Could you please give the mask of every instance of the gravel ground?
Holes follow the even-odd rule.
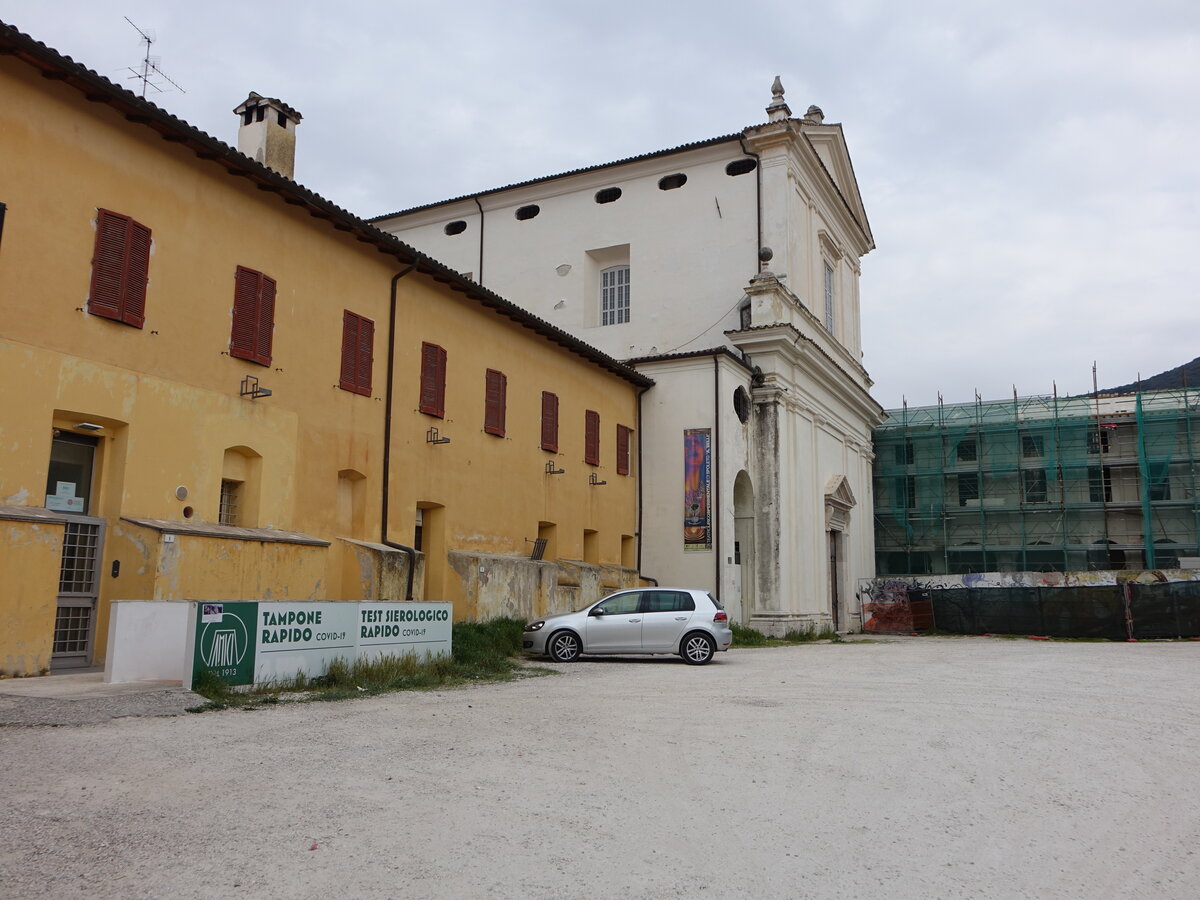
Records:
[[[973,638],[909,638],[882,642],[731,651],[699,670],[667,658],[586,661],[556,668],[561,675],[457,690],[161,718],[121,718],[75,727],[0,726],[0,897],[379,897],[464,898],[879,897],[1194,898],[1200,870],[1200,694],[1200,643],[1054,643]]]

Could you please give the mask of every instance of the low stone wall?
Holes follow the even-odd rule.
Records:
[[[546,561],[452,550],[448,555],[451,568],[461,580],[461,588],[470,618],[481,620],[499,617],[527,619],[578,609],[614,591],[638,586],[642,583],[636,571],[617,566],[597,565],[571,560]]]

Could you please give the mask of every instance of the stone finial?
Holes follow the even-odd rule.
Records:
[[[770,121],[774,122],[783,120],[791,117],[791,111],[784,98],[784,90],[780,76],[776,75],[772,87],[772,100],[766,109]]]
[[[809,123],[818,125],[822,124],[824,118],[824,114],[820,107],[816,105],[810,105],[803,119]]]

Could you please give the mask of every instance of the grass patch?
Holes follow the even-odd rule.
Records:
[[[734,623],[730,625],[733,633],[733,646],[740,647],[764,647],[769,645],[770,640],[762,631]]]
[[[789,630],[782,638],[771,637],[756,629],[734,623],[731,627],[734,633],[733,647],[769,647],[784,646],[825,641],[826,642],[843,643],[841,636],[828,625],[819,630],[814,628]]]
[[[333,701],[404,690],[427,690],[480,681],[504,681],[526,675],[550,674],[548,669],[525,670],[516,659],[521,649],[524,621],[510,618],[501,618],[478,623],[455,623],[452,627],[452,654],[424,660],[410,655],[381,657],[351,662],[336,659],[323,674],[311,677],[299,674],[290,679],[243,690],[231,687],[205,669],[197,673],[192,690],[206,698],[207,703],[187,710],[197,712],[235,707],[250,708],[277,703],[282,699],[310,701]]]

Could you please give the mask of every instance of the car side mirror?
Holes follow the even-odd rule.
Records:
[[[598,617],[602,617],[607,612],[601,607],[596,607],[591,610],[589,614],[591,616]]]

